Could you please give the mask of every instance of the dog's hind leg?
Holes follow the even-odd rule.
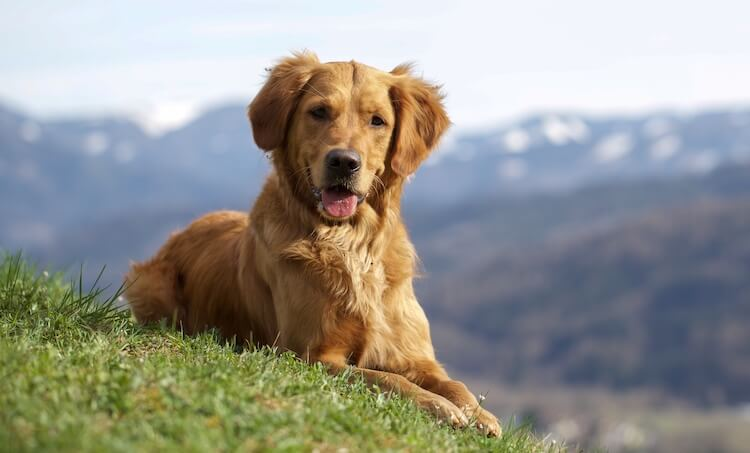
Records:
[[[164,319],[176,327],[185,329],[186,313],[185,308],[182,304],[181,283],[177,270],[170,262],[157,258],[141,263],[132,264],[130,270],[125,278],[125,296],[137,321],[142,324],[155,323]]]

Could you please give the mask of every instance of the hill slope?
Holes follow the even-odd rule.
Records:
[[[144,329],[132,324],[128,313],[113,308],[113,300],[100,304],[100,291],[86,292],[74,290],[43,274],[38,275],[17,259],[9,257],[0,266],[0,432],[0,445],[9,451],[213,451],[233,450],[332,451],[342,447],[359,451],[405,450],[418,451],[544,451],[548,449],[523,429],[509,429],[501,440],[484,438],[472,430],[458,431],[441,427],[403,398],[387,398],[369,391],[361,381],[347,383],[347,376],[329,377],[321,366],[307,366],[289,355],[278,356],[268,350],[238,352],[230,345],[220,345],[210,334],[188,339],[172,329]]]

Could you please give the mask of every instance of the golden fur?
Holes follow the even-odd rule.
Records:
[[[435,358],[427,319],[413,292],[416,256],[400,215],[400,199],[405,179],[417,169],[450,124],[437,88],[410,74],[409,66],[399,66],[388,74],[355,62],[320,63],[313,53],[300,53],[279,62],[248,109],[255,141],[261,149],[272,152],[274,171],[268,178],[249,216],[239,212],[215,212],[198,219],[184,230],[173,235],[151,260],[133,265],[127,277],[127,298],[138,322],[146,323],[169,318],[189,334],[216,327],[225,338],[293,351],[305,360],[324,362],[334,374],[352,365],[372,385],[410,397],[421,407],[456,426],[466,426],[472,418],[485,433],[497,436],[502,431],[495,417],[481,407],[462,382],[451,380]],[[349,218],[332,218],[316,203],[314,188],[322,186],[324,155],[334,148],[355,149],[362,157],[362,167],[352,188],[365,199]],[[385,122],[374,126],[373,114]]]

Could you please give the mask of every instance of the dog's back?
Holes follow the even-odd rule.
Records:
[[[196,220],[184,230],[173,234],[167,242],[152,259],[141,263],[134,263],[125,279],[126,289],[125,295],[137,320],[143,324],[167,319],[188,333],[193,333],[212,327],[218,328],[224,338],[238,337],[240,341],[251,340],[244,337],[250,323],[240,297],[241,292],[238,287],[238,269],[231,263],[238,263],[248,222],[248,214],[232,211],[219,211],[204,216]]]

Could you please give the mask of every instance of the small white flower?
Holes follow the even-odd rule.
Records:
[[[478,398],[479,403],[481,403],[486,399],[485,395],[480,394],[479,393]]]
[[[42,272],[42,276],[46,279],[49,278],[49,272],[45,270],[45,271]]]

